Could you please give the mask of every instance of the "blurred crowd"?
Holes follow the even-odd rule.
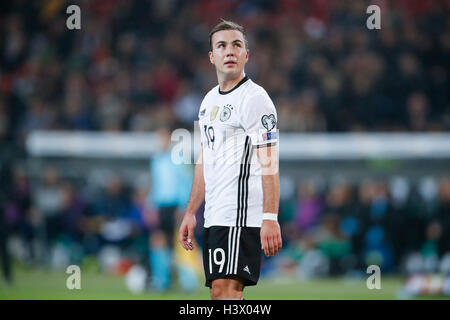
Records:
[[[347,1],[343,0],[278,1],[260,0],[256,1],[208,0],[189,1],[175,0],[133,1],[115,0],[75,1],[81,7],[81,30],[67,30],[66,25],[68,2],[55,0],[35,1],[14,0],[0,3],[0,135],[6,135],[21,143],[28,132],[39,129],[56,130],[143,131],[153,130],[161,124],[192,128],[202,98],[207,91],[217,84],[213,68],[208,59],[208,31],[223,18],[234,20],[244,25],[249,40],[250,58],[246,71],[251,78],[266,89],[277,106],[280,131],[444,131],[450,128],[448,65],[450,42],[448,1],[414,0]],[[381,7],[381,30],[370,30],[366,28],[367,8],[372,3]]]
[[[275,266],[291,273],[294,267],[305,276],[309,274],[334,275],[344,274],[357,270],[364,270],[370,265],[379,265],[383,273],[440,272],[439,260],[450,253],[450,177],[435,178],[424,177],[415,183],[404,177],[395,176],[388,179],[366,179],[357,183],[351,183],[340,177],[323,182],[319,179],[307,179],[300,181],[293,196],[287,196],[282,202],[280,213],[281,225],[284,236],[284,252]],[[290,188],[285,188],[282,192],[288,193]],[[450,273],[450,264],[445,271]],[[416,263],[418,257],[422,262]]]
[[[439,271],[438,262],[446,253],[450,253],[450,176],[439,178],[427,177],[415,182],[403,177],[394,177],[388,180],[367,179],[355,184],[340,178],[323,181],[319,179],[305,179],[283,188],[280,210],[280,221],[283,239],[283,249],[275,258],[263,260],[263,274],[268,275],[272,270],[277,275],[303,272],[312,275],[343,275],[355,270],[365,270],[369,264],[379,265],[384,273],[411,272],[408,260],[411,256],[434,259],[435,265],[428,264],[427,271]],[[82,265],[86,257],[102,257],[104,249],[113,247],[120,251],[120,255],[135,263],[157,267],[161,262],[153,263],[151,259],[161,261],[162,257],[149,257],[149,253],[162,251],[156,248],[173,248],[172,240],[163,234],[163,211],[152,201],[149,183],[138,183],[113,174],[101,184],[74,181],[61,177],[55,168],[47,167],[41,181],[30,182],[22,170],[15,170],[10,200],[7,204],[6,221],[10,229],[12,255],[26,264],[60,268],[72,263]],[[183,207],[191,188],[187,184],[184,200],[180,200],[177,215],[172,226],[175,238]],[[201,208],[197,214],[196,240],[201,246],[203,213]],[[166,261],[169,269],[171,264],[168,257]],[[290,178],[282,176],[282,181]]]
[[[54,168],[48,166],[39,182],[28,179],[23,169],[15,169],[13,180],[13,186],[10,193],[10,199],[6,205],[5,217],[11,239],[11,254],[17,259],[28,265],[43,265],[49,267],[62,267],[70,262],[75,263],[81,263],[82,259],[86,256],[99,254],[102,247],[109,244],[113,244],[123,249],[127,249],[129,245],[134,246],[133,251],[138,254],[145,254],[147,248],[148,238],[143,239],[139,237],[145,231],[151,230],[158,222],[158,217],[148,201],[148,188],[144,184],[135,186],[128,184],[118,175],[110,174],[103,182],[91,183],[61,177],[59,172]],[[55,249],[62,246],[66,248],[70,256],[64,257],[63,261],[59,260],[61,256]]]

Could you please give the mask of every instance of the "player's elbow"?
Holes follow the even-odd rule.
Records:
[[[261,172],[263,176],[272,175],[276,175],[279,171],[279,163],[278,159],[274,157],[270,158],[266,157],[259,157],[260,164],[261,168]]]

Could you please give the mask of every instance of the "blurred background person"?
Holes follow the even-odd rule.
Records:
[[[62,219],[61,212],[63,208],[63,192],[59,175],[56,169],[52,167],[47,167],[44,171],[41,183],[40,182],[39,187],[33,194],[33,202],[42,220],[41,227],[44,238],[43,240],[45,249],[44,250],[44,261],[50,261],[49,257],[58,238],[63,231],[61,217]]]
[[[13,279],[12,270],[12,260],[9,252],[8,243],[8,237],[10,232],[6,214],[8,200],[10,197],[10,187],[12,184],[12,176],[11,163],[9,151],[2,142],[2,137],[0,134],[0,207],[0,255],[2,275],[3,278],[7,284],[11,284]]]
[[[150,161],[151,185],[151,191],[149,196],[158,213],[158,232],[152,233],[150,241],[150,263],[154,281],[154,285],[157,289],[162,290],[168,289],[174,275],[175,266],[172,264],[177,224],[177,210],[187,204],[188,196],[190,189],[190,173],[184,164],[175,164],[172,153],[172,148],[171,133],[169,127],[160,127],[157,132],[160,143],[160,151],[155,154]]]

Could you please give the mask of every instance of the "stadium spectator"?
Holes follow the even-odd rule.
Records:
[[[296,208],[296,216],[295,221],[297,227],[301,233],[307,232],[318,223],[318,217],[322,210],[323,206],[322,202],[318,195],[314,181],[310,180],[310,181],[301,182],[298,188],[298,200]]]
[[[76,190],[74,185],[68,182],[64,182],[61,188],[62,195],[61,222],[61,231],[66,235],[68,241],[82,244],[84,241],[83,236],[86,232],[87,222],[85,217],[87,208],[85,202]]]
[[[128,185],[124,184],[123,178],[117,174],[113,174],[108,180],[105,187],[95,201],[94,207],[94,211],[96,215],[108,220],[113,220],[117,218],[125,217],[127,213],[128,208],[130,204],[129,193],[129,189]]]
[[[46,252],[49,252],[52,246],[57,239],[62,230],[61,212],[63,209],[64,201],[59,174],[56,169],[52,167],[49,167],[44,170],[42,181],[39,186],[33,193],[33,202],[42,220],[46,236],[44,240],[45,244]]]

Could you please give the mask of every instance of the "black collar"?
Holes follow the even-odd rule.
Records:
[[[223,95],[231,93],[233,91],[239,87],[248,80],[249,80],[249,77],[246,75],[242,80],[231,89],[227,91],[221,91],[220,89],[220,85],[219,88],[219,93]]]

